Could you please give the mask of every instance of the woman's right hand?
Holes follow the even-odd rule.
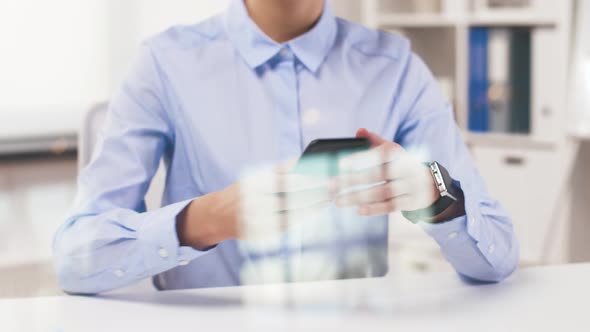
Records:
[[[333,198],[328,187],[329,178],[325,177],[301,175],[292,172],[293,162],[273,169],[259,171],[247,176],[239,182],[223,190],[211,193],[196,199],[187,206],[177,219],[177,232],[181,246],[189,246],[199,250],[204,250],[229,239],[253,239],[271,236],[283,231],[291,224],[299,221],[329,204]]]

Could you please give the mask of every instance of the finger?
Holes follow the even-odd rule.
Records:
[[[292,173],[280,174],[274,172],[262,171],[250,175],[242,180],[241,183],[240,190],[244,193],[269,194],[295,192],[325,188],[328,186],[328,179],[324,176],[312,176]]]
[[[382,166],[362,171],[348,174],[343,174],[332,178],[329,185],[329,188],[332,193],[337,193],[347,188],[366,185],[374,184],[382,182],[391,181],[388,176],[389,171],[385,170],[386,166]]]
[[[273,169],[276,173],[281,174],[285,174],[290,172],[296,165],[298,161],[298,158],[294,158],[278,166],[277,166]]]
[[[356,137],[361,138],[367,138],[371,142],[371,146],[375,147],[388,142],[387,140],[381,137],[375,133],[371,132],[365,128],[361,128],[357,130]]]
[[[315,205],[327,202],[331,202],[332,196],[325,187],[321,189],[309,190],[298,192],[271,194],[245,193],[240,197],[241,209],[243,214],[251,216],[261,216],[270,215],[277,212],[301,209],[315,206]]]
[[[405,153],[401,147],[393,143],[391,144],[384,144],[367,151],[359,152],[343,158],[339,161],[339,168],[340,172],[352,172],[375,167],[396,160],[401,154]]]
[[[311,208],[319,204],[323,204],[325,203],[332,202],[332,195],[325,189],[321,189],[319,190],[310,190],[302,192],[298,192],[285,194],[275,195],[279,200],[279,208],[277,211],[281,212]]]
[[[263,238],[271,238],[281,234],[290,228],[294,227],[304,222],[317,217],[332,203],[326,202],[324,203],[315,205],[310,207],[287,211],[279,212],[261,216],[256,216],[252,215],[240,217],[240,226],[239,230],[240,236],[250,238],[254,237]]]
[[[344,194],[340,196],[336,199],[336,203],[339,207],[343,207],[363,205],[374,203],[382,202],[404,195],[409,194],[412,190],[410,181],[399,180],[397,181],[390,181],[380,185],[367,189]]]
[[[409,195],[403,195],[392,199],[382,202],[364,205],[360,206],[358,210],[359,215],[364,216],[374,216],[385,215],[394,212],[407,209],[404,207],[411,205],[412,197]]]
[[[363,128],[359,128],[357,131],[355,136],[358,138],[368,138],[369,134],[370,134],[368,130],[369,129]]]
[[[275,193],[290,193],[326,189],[328,185],[328,178],[324,176],[312,176],[297,174],[293,174],[291,173],[282,175],[274,179],[275,181],[273,190],[270,192]]]
[[[401,159],[385,164],[384,164],[360,171],[343,174],[333,178],[330,183],[330,190],[333,192],[337,192],[345,188],[375,184],[381,182],[394,181],[398,181],[415,176],[416,172],[421,170],[425,167],[420,164],[410,163]]]
[[[264,225],[268,225],[269,229],[273,229],[278,228],[282,229],[289,225],[297,222],[301,222],[318,215],[323,210],[331,205],[330,201],[329,202],[319,203],[313,206],[285,211],[276,211],[272,213],[263,215],[251,215],[243,216],[242,220],[247,221],[243,224],[250,225],[257,225],[257,227]]]
[[[281,211],[276,213],[276,215],[279,219],[282,227],[288,227],[305,221],[318,216],[319,213],[327,208],[327,207],[331,206],[332,202],[326,201],[327,202],[322,202],[309,206],[301,208]]]

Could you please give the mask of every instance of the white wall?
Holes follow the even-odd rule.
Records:
[[[330,2],[335,15],[346,19],[355,22],[359,23],[362,21],[361,8],[361,2],[364,0],[331,0]]]
[[[103,0],[54,0],[50,1],[32,0],[19,0],[15,1],[0,1],[0,104],[0,108],[28,108],[49,105],[75,105],[106,97],[106,83],[109,75],[105,57],[107,42],[106,26],[103,22],[106,14],[106,5]]]
[[[44,137],[74,132],[78,125],[80,112],[89,103],[106,98],[109,75],[107,55],[108,36],[104,21],[107,7],[103,0],[54,0],[50,1],[32,0],[7,0],[0,3],[0,141],[28,138],[34,136]],[[2,151],[7,147],[3,144]]]
[[[579,0],[577,2],[576,15],[575,13],[576,25],[574,28],[574,48],[572,72],[572,96],[571,100],[573,111],[573,118],[570,120],[572,129],[576,135],[590,137],[590,1],[584,0]]]
[[[125,74],[141,41],[148,37],[166,29],[171,26],[179,24],[193,24],[222,11],[227,7],[229,0],[109,0],[109,23],[110,31],[109,35],[112,52],[110,53],[111,79],[109,87],[111,91],[117,88]]]
[[[76,132],[83,112],[94,103],[107,100],[124,76],[141,40],[172,25],[182,23],[195,23],[225,8],[229,0],[54,0],[50,1],[36,0],[1,0],[0,8],[0,141],[28,138],[32,136],[50,136]]]

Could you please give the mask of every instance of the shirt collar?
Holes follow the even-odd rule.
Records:
[[[265,63],[276,55],[284,46],[288,46],[299,60],[312,72],[316,72],[333,45],[336,37],[337,27],[336,19],[331,11],[328,0],[326,1],[322,15],[314,27],[304,34],[284,44],[277,43],[263,33],[250,18],[242,0],[233,0],[224,16],[225,25],[229,38],[250,67],[256,68]]]

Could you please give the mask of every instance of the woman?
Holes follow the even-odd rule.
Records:
[[[453,114],[424,63],[411,52],[408,41],[398,36],[371,30],[334,17],[325,0],[234,0],[225,13],[192,26],[175,27],[144,42],[134,66],[117,95],[111,101],[108,120],[94,158],[80,176],[78,205],[55,236],[55,256],[60,281],[65,291],[72,293],[95,293],[117,288],[155,275],[158,288],[167,289],[232,285],[241,284],[240,271],[246,258],[239,252],[241,200],[240,174],[249,167],[264,163],[279,163],[299,156],[309,141],[320,138],[359,136],[368,138],[375,148],[368,153],[384,157],[375,159],[366,154],[350,157],[365,165],[362,171],[333,179],[330,192],[352,185],[372,185],[361,191],[338,195],[335,202],[340,207],[355,206],[357,214],[383,224],[385,214],[401,210],[437,241],[449,262],[464,278],[495,282],[504,279],[517,267],[518,246],[509,217],[488,194],[454,122]],[[162,209],[145,212],[144,195],[162,157],[167,164],[167,180]],[[421,161],[400,162],[408,151],[426,151]],[[326,198],[303,194],[301,206],[312,207]],[[277,178],[289,173],[278,172]]]

